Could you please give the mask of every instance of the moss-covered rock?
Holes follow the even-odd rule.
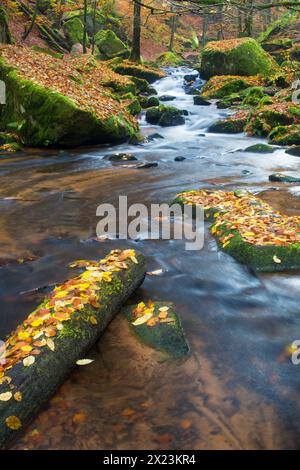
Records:
[[[167,67],[170,66],[178,66],[183,65],[184,61],[182,57],[178,54],[173,52],[166,52],[160,55],[159,55],[155,61],[156,64]]]
[[[18,152],[23,149],[18,140],[16,135],[2,132],[0,132],[0,153],[13,153]]]
[[[131,114],[134,116],[138,115],[141,111],[142,109],[141,105],[139,101],[136,97],[134,97],[127,100],[126,101],[126,108],[130,114]]]
[[[78,70],[79,62],[74,69],[72,60],[67,60],[63,69],[60,59],[49,57],[46,63],[39,53],[29,52],[25,47],[20,51],[16,46],[6,46],[1,48],[2,56],[0,63],[0,79],[6,83],[7,103],[1,110],[0,119],[0,130],[14,132],[24,145],[40,147],[49,146],[60,146],[69,147],[92,143],[120,142],[130,138],[136,133],[138,127],[134,120],[121,104],[106,94],[102,88],[97,94],[97,101],[95,97],[96,93],[92,84],[99,79],[101,66],[97,64],[90,64],[88,58],[83,58],[85,62],[80,74]],[[56,90],[48,88],[47,81],[43,81],[44,76],[42,73],[39,84],[35,69],[43,66],[44,73],[52,75],[54,70],[62,75],[62,83],[56,82]],[[23,72],[22,57],[27,55],[27,60],[33,60],[30,72],[33,78],[29,80],[29,73],[27,67]],[[83,85],[85,89],[85,100],[81,99]]]
[[[156,92],[154,88],[150,86],[147,80],[133,76],[130,76],[131,81],[134,83],[136,88],[137,92],[147,94],[156,94]]]
[[[250,87],[259,86],[262,82],[261,78],[256,76],[252,77],[230,76],[216,76],[209,79],[206,84],[202,87],[201,93],[204,98],[213,99],[221,99],[229,96],[234,93],[239,93],[245,90]]]
[[[280,173],[276,173],[269,175],[269,181],[274,182],[283,182],[292,183],[296,183],[300,182],[300,176],[298,177],[291,176]]]
[[[269,145],[261,143],[258,144],[255,144],[250,146],[243,150],[245,151],[243,152],[260,153],[271,153],[275,151],[277,149]]]
[[[272,74],[278,67],[273,58],[266,52],[262,48],[253,38],[242,38],[220,41],[209,42],[202,51],[201,62],[201,76],[206,79],[216,75],[231,75],[252,76],[258,74],[265,76]]]
[[[243,100],[243,105],[251,106],[255,106],[259,105],[261,101],[266,95],[263,87],[253,87],[246,90],[244,99]]]
[[[194,105],[201,106],[207,106],[211,105],[211,103],[203,98],[201,95],[197,95],[193,97],[193,101]]]
[[[160,302],[150,302],[148,306],[141,302],[140,304],[126,308],[122,311],[129,323],[131,331],[135,334],[140,341],[155,349],[164,353],[171,359],[182,359],[188,356],[189,352],[189,348],[179,316],[176,312],[173,304],[169,302]],[[149,319],[140,324],[140,322],[147,318]]]
[[[146,121],[152,124],[156,124],[164,127],[181,125],[185,123],[185,120],[183,116],[183,111],[172,106],[159,105],[161,106],[149,108],[146,113]]]
[[[231,192],[199,190],[200,191],[187,191],[178,195],[172,203],[176,202],[183,205],[187,204],[192,206],[199,205],[204,208],[205,218],[214,223],[211,227],[211,232],[216,239],[220,248],[242,263],[258,271],[269,272],[277,271],[300,270],[300,245],[298,217],[288,217],[277,212],[262,200],[246,191],[238,192]]]
[[[143,79],[150,83],[152,83],[159,79],[164,77],[165,73],[158,69],[151,67],[147,67],[143,65],[139,64],[132,63],[128,61],[125,61],[120,64],[118,64],[113,67],[114,71],[122,75],[127,75]]]
[[[242,94],[237,93],[233,93],[229,95],[220,100],[216,103],[218,109],[224,109],[241,104],[243,98]]]
[[[213,124],[208,128],[208,132],[215,133],[235,134],[243,132],[244,128],[246,124],[246,119],[244,116],[240,117],[239,116],[237,117],[230,117],[223,120],[220,120]]]
[[[269,135],[269,142],[273,144],[280,145],[300,145],[300,125],[290,125],[288,126],[279,126],[272,130]]]
[[[283,126],[293,124],[295,119],[288,104],[280,103],[278,104],[270,105],[259,108],[252,113],[250,117],[249,121],[246,127],[247,132],[252,135],[262,136],[266,136],[275,128],[279,126]]]
[[[144,108],[157,107],[160,105],[159,100],[156,96],[152,96],[148,98],[147,99],[145,105],[143,106]]]
[[[95,42],[100,52],[102,58],[110,59],[117,56],[118,57],[128,58],[130,53],[129,49],[117,36],[113,31],[109,30],[103,30],[98,32],[95,36]]]
[[[84,28],[83,22],[78,18],[72,18],[64,23],[64,32],[68,41],[69,42],[71,46],[78,43],[82,44],[83,42]]]

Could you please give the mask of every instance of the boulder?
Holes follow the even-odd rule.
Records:
[[[66,37],[68,41],[71,46],[75,44],[83,44],[84,27],[83,23],[79,18],[75,17],[65,22],[63,26],[64,32]]]
[[[49,56],[45,62],[43,55],[24,47],[12,46],[2,46],[1,50],[0,71],[0,79],[6,83],[7,102],[0,115],[0,128],[6,131],[15,133],[24,145],[36,147],[71,147],[88,144],[121,142],[131,138],[138,130],[137,124],[127,111],[124,105],[110,96],[102,89],[96,92],[94,88],[90,86],[90,82],[99,83],[103,73],[103,66],[90,58],[82,56],[82,73],[78,72],[79,63],[77,58],[74,69],[72,58],[65,58],[65,68],[61,60]],[[53,73],[61,74],[62,78],[61,82],[56,81],[55,90],[50,88],[48,79]],[[23,67],[27,60],[32,62],[31,68]],[[82,100],[82,91],[84,85],[86,99]],[[86,59],[89,63],[89,68],[84,67]],[[44,73],[36,73],[42,69]]]
[[[203,98],[202,96],[198,95],[194,96],[193,99],[194,105],[204,106],[208,106],[212,104],[211,103]]]
[[[269,135],[269,141],[271,144],[284,145],[300,145],[300,125],[290,125],[288,126],[279,126],[272,130]]]
[[[251,38],[241,38],[226,40],[209,42],[204,48],[201,55],[201,75],[204,79],[208,79],[213,76],[218,75],[231,75],[252,76],[258,74],[265,76],[272,74],[278,67],[273,58],[266,52],[262,48],[257,41]]]
[[[171,359],[176,360],[186,358],[189,354],[190,349],[179,317],[175,310],[174,304],[170,302],[165,302],[159,301],[153,302],[149,301],[147,305],[143,302],[126,308],[122,311],[126,318],[130,326],[131,331],[140,341],[153,348],[167,355]]]
[[[277,149],[273,147],[265,144],[259,143],[260,144],[255,144],[250,146],[243,150],[245,151],[243,152],[260,153],[271,153],[275,151]]]
[[[273,105],[269,105],[257,108],[251,115],[247,124],[246,129],[247,132],[252,135],[262,136],[266,136],[275,128],[279,126],[283,126],[293,124],[295,118],[291,112],[290,105],[283,103],[277,103]]]
[[[207,99],[221,99],[229,96],[235,93],[241,93],[250,87],[256,86],[260,85],[261,81],[258,77],[252,77],[230,76],[215,76],[208,80],[208,81],[203,87],[201,91],[202,96]]]
[[[163,67],[174,66],[174,67],[182,65],[184,62],[183,58],[178,54],[177,53],[169,52],[165,52],[157,57],[155,61],[155,63]]]
[[[217,133],[234,134],[243,132],[245,124],[246,124],[246,120],[244,117],[238,118],[234,117],[230,117],[223,120],[220,120],[213,124],[208,128],[208,132],[213,133]]]
[[[290,155],[300,157],[300,145],[296,145],[292,147],[291,147],[284,152]]]
[[[155,96],[153,96],[148,98],[146,103],[144,107],[146,108],[155,107],[159,106],[159,99]]]
[[[168,95],[162,95],[158,97],[159,99],[159,101],[163,102],[170,101],[174,101],[176,98],[176,96]]]
[[[103,30],[98,32],[95,36],[95,43],[99,50],[101,57],[106,59],[110,59],[117,56],[118,57],[128,58],[130,53],[128,48],[117,36],[113,31],[109,30]]]
[[[162,71],[153,67],[147,67],[140,64],[133,63],[128,61],[124,61],[123,63],[117,64],[113,67],[114,71],[122,75],[128,75],[134,77],[141,78],[139,79],[144,79],[149,83],[153,83],[158,80],[164,77],[165,73]]]
[[[283,182],[292,183],[296,183],[300,182],[300,175],[299,177],[295,177],[287,175],[280,173],[274,173],[269,176],[269,181],[274,182]]]
[[[152,124],[156,124],[164,127],[181,125],[185,123],[185,120],[183,116],[183,111],[172,106],[168,106],[160,105],[161,106],[149,108],[146,113],[146,121]]]

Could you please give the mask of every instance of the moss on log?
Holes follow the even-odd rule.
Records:
[[[299,217],[289,217],[276,211],[261,199],[246,191],[227,192],[198,190],[200,191],[189,191],[179,194],[172,204],[177,203],[203,207],[206,220],[212,221],[211,232],[217,240],[219,247],[242,263],[258,271],[265,272],[300,270],[300,248]]]
[[[5,448],[8,444],[36,414],[55,392],[75,365],[77,360],[84,357],[126,300],[143,281],[146,269],[144,257],[133,250],[114,250],[105,258],[97,262],[77,262],[74,267],[86,267],[84,272],[54,289],[44,301],[6,340],[6,349],[0,362],[0,448]]]
[[[171,359],[184,359],[189,353],[189,348],[180,319],[175,310],[174,305],[170,302],[150,302],[147,306],[142,302],[137,305],[124,308],[122,312],[129,322],[131,331],[135,334],[140,341],[155,349],[164,353]]]

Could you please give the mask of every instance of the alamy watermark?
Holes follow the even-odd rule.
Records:
[[[202,207],[197,206],[174,204],[170,206],[167,204],[151,204],[150,211],[146,205],[141,203],[136,203],[128,206],[127,196],[119,196],[119,203],[118,208],[108,203],[102,204],[97,207],[96,214],[101,218],[96,227],[96,233],[98,238],[108,237],[113,238],[137,240],[143,238],[154,240],[185,240],[185,250],[202,250],[204,243],[204,212]]]

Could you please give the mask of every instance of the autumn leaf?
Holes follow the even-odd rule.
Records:
[[[0,396],[0,401],[1,401],[5,402],[10,400],[12,397],[12,393],[8,391],[9,392],[1,393]]]
[[[146,313],[142,316],[138,318],[133,322],[132,321],[132,325],[136,326],[141,325],[145,323],[153,316],[153,312],[150,312]]]
[[[81,360],[77,360],[76,363],[76,364],[80,366],[84,366],[92,363],[93,362],[95,361],[92,359],[79,359]]]
[[[10,429],[15,431],[21,428],[22,426],[22,424],[19,418],[15,416],[10,416],[6,418],[5,422],[7,427]]]
[[[33,356],[29,356],[23,359],[23,365],[26,367],[28,367],[32,365],[35,361],[35,357]]]
[[[74,414],[72,418],[73,423],[78,424],[80,424],[86,421],[86,417],[87,418],[85,413],[83,412],[79,412],[75,414]]]
[[[18,391],[14,394],[14,398],[17,402],[21,402],[22,400],[22,393],[19,391]]]

